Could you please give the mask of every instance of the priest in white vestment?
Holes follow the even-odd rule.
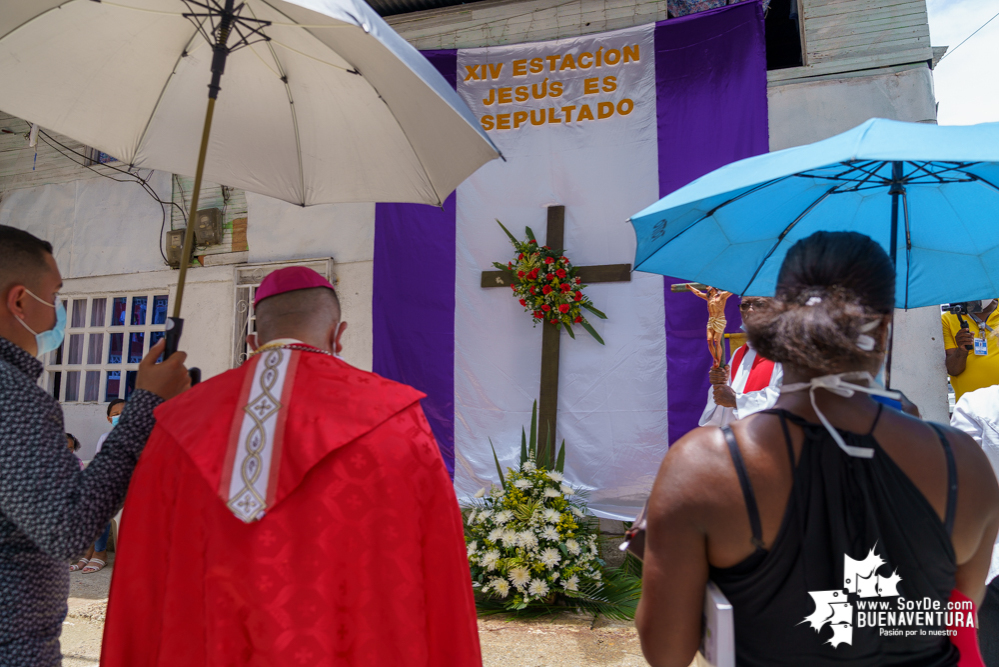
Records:
[[[712,377],[713,384],[709,387],[706,406],[699,421],[700,426],[712,425],[721,426],[774,406],[779,396],[783,378],[782,366],[757,354],[748,342],[735,351],[731,359],[731,382],[727,384],[715,384],[719,378]],[[745,297],[740,304],[740,310],[744,313],[752,309],[763,298]],[[724,370],[720,369],[712,371],[712,376]]]

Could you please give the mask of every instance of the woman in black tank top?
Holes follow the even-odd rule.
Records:
[[[881,366],[894,302],[894,268],[880,245],[857,233],[817,233],[790,248],[778,278],[777,297],[745,318],[751,343],[762,356],[784,364],[784,386],[776,407],[721,429],[708,427],[691,432],[672,447],[661,468],[649,504],[643,597],[637,618],[644,652],[652,667],[688,666],[699,644],[704,585],[713,580],[733,605],[738,666],[882,665],[957,666],[961,657],[947,629],[971,621],[971,610],[948,608],[955,589],[980,603],[999,518],[999,488],[983,453],[971,439],[949,428],[922,422],[872,400],[869,394],[884,394],[869,376]]]

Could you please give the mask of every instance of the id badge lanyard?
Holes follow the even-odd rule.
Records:
[[[974,354],[977,356],[988,356],[988,342],[986,336],[986,331],[994,338],[996,334],[994,329],[988,325],[986,321],[981,320],[974,314],[969,315],[979,327],[979,335],[974,338]]]

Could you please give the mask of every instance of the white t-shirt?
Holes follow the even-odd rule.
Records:
[[[964,393],[955,406],[950,422],[951,426],[969,434],[983,449],[992,466],[994,472],[999,478],[999,384]],[[999,548],[994,547],[987,582],[999,575]],[[999,546],[998,537],[995,546]]]

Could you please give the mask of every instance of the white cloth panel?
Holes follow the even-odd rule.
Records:
[[[547,205],[565,205],[565,253],[575,265],[630,263],[634,256],[634,237],[625,221],[638,203],[655,201],[658,196],[656,103],[652,24],[598,35],[517,46],[461,50],[458,54],[459,92],[478,117],[511,111],[590,104],[595,115],[599,101],[618,105],[625,97],[635,102],[631,113],[575,123],[521,124],[520,128],[488,132],[509,161],[488,163],[458,188],[455,341],[455,396],[456,490],[464,498],[497,479],[489,438],[504,466],[516,465],[522,427],[529,427],[532,402],[538,398],[542,332],[506,289],[481,289],[480,273],[514,257],[512,245],[494,220],[498,218],[518,237],[530,226],[544,243]],[[609,319],[588,318],[607,343],[603,347],[579,327],[575,340],[562,333],[557,440],[565,440],[567,480],[590,490],[590,508],[605,518],[631,519],[642,506],[666,449],[667,439],[663,281],[659,276],[635,273],[630,283],[593,284],[585,291]],[[512,61],[561,54],[601,53],[638,44],[639,62],[556,73],[545,72],[514,78]],[[562,97],[505,105],[483,103],[492,88],[539,84],[546,78],[564,82]],[[617,91],[585,96],[584,78],[616,76]],[[504,63],[496,80],[466,80],[468,67]]]

